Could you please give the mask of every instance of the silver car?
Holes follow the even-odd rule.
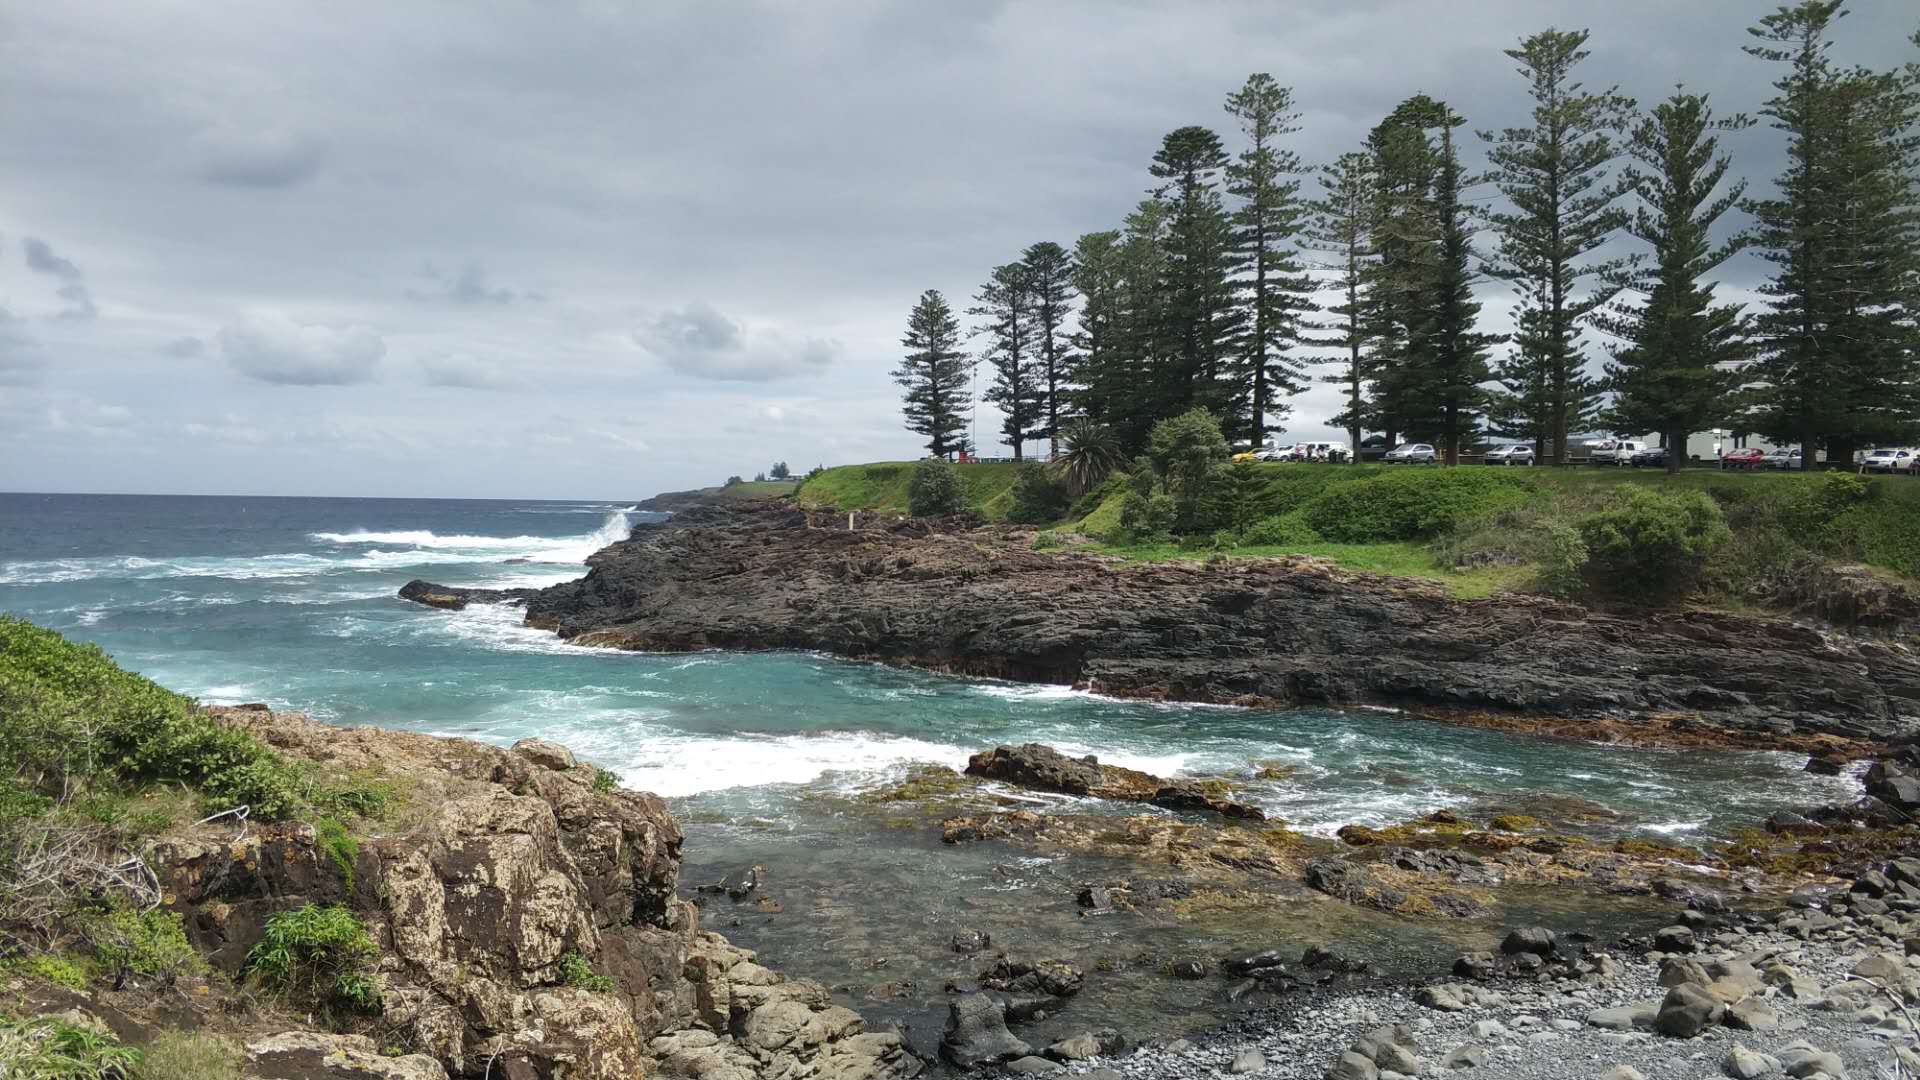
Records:
[[[1403,444],[1388,451],[1383,460],[1387,463],[1434,463],[1437,459],[1435,448],[1430,444],[1416,443],[1414,444]]]
[[[1490,465],[1533,465],[1535,460],[1534,446],[1528,444],[1513,444],[1491,448],[1488,452],[1486,462]]]

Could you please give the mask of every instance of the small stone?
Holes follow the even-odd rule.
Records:
[[[1693,983],[1705,985],[1711,982],[1712,978],[1701,963],[1689,957],[1668,957],[1662,962],[1659,980],[1661,986],[1669,988],[1684,983]]]
[[[1631,1065],[1619,1064],[1599,1074],[1597,1080],[1646,1080],[1643,1074]]]
[[[1194,980],[1205,978],[1209,973],[1208,965],[1203,961],[1195,959],[1185,959],[1174,962],[1171,968],[1171,972],[1175,978]]]
[[[1658,1003],[1648,1003],[1603,1009],[1590,1013],[1586,1022],[1591,1026],[1613,1031],[1626,1031],[1636,1029],[1651,1029],[1655,1024],[1660,1007]]]
[[[1257,1048],[1247,1047],[1238,1051],[1230,1063],[1228,1071],[1232,1074],[1240,1075],[1258,1072],[1266,1068],[1266,1061],[1263,1055]]]
[[[1723,1063],[1723,1071],[1734,1080],[1753,1080],[1775,1070],[1778,1066],[1778,1062],[1768,1056],[1737,1045],[1730,1049]]]
[[[1885,953],[1877,953],[1866,957],[1854,966],[1852,973],[1863,978],[1876,979],[1886,979],[1894,977],[1901,972],[1903,965],[1901,959]]]
[[[1101,1048],[1099,1041],[1092,1033],[1085,1033],[1060,1040],[1047,1047],[1043,1052],[1045,1056],[1057,1061],[1078,1061],[1100,1056]]]
[[[1065,1067],[1055,1062],[1036,1056],[1026,1056],[1008,1063],[1005,1067],[1009,1073],[1024,1075],[1037,1075],[1065,1073]]]
[[[1781,1069],[1789,1076],[1804,1080],[1821,1073],[1836,1078],[1845,1076],[1844,1062],[1837,1054],[1821,1050],[1802,1041],[1790,1045],[1782,1050],[1778,1056]]]
[[[1480,1040],[1497,1040],[1508,1034],[1508,1028],[1501,1021],[1488,1019],[1474,1022],[1471,1026],[1470,1030],[1474,1038]]]
[[[1556,934],[1550,929],[1539,926],[1512,930],[1501,943],[1501,952],[1510,955],[1531,954],[1550,957],[1557,950]]]
[[[1455,1049],[1443,1059],[1443,1065],[1449,1069],[1459,1069],[1476,1068],[1485,1064],[1489,1055],[1485,1047],[1468,1044]]]
[[[1735,1029],[1760,1032],[1772,1031],[1779,1027],[1781,1020],[1779,1013],[1757,998],[1749,998],[1729,1007],[1724,1021],[1727,1026]]]
[[[1683,925],[1671,925],[1655,932],[1654,945],[1657,950],[1668,953],[1691,953],[1697,948],[1693,929]]]
[[[952,951],[964,955],[976,954],[991,946],[991,937],[987,933],[976,930],[965,930],[953,934],[950,943]]]
[[[1342,1053],[1327,1074],[1327,1080],[1378,1080],[1379,1071],[1373,1062],[1361,1054],[1351,1051],[1347,1051]]]

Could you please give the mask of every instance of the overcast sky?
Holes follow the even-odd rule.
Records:
[[[1145,167],[1164,132],[1189,123],[1231,130],[1220,101],[1256,70],[1293,87],[1304,114],[1296,148],[1316,163],[1353,147],[1392,105],[1417,90],[1446,98],[1479,129],[1519,122],[1525,85],[1499,50],[1545,26],[1593,29],[1586,81],[1653,99],[1683,81],[1726,111],[1757,109],[1775,72],[1740,52],[1746,25],[1772,5],[1740,1],[1298,0],[1289,3],[651,2],[113,2],[0,0],[0,490],[628,498],[754,472],[781,458],[796,467],[915,456],[890,377],[908,307],[929,286],[963,306],[987,270],[1031,243],[1114,226],[1150,183]],[[1908,59],[1920,11],[1908,0],[1856,0],[1838,35],[1841,58],[1885,67]],[[1734,139],[1740,167],[1764,182],[1778,160],[1777,134],[1759,127]],[[1299,398],[1288,437],[1323,437],[1330,392]],[[1503,320],[1501,290],[1488,286],[1490,323]]]

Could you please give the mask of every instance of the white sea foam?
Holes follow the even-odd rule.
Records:
[[[829,732],[816,734],[704,736],[679,734],[626,742],[597,755],[592,751],[593,731],[584,728],[579,731],[556,731],[555,737],[615,771],[627,786],[673,798],[729,789],[815,782],[831,774],[847,774],[845,787],[853,791],[871,786],[879,772],[911,762],[932,762],[962,769],[969,755],[969,748],[917,739],[850,732]]]
[[[632,527],[627,509],[608,512],[599,529],[583,536],[551,537],[524,535],[506,537],[463,534],[442,535],[428,530],[375,531],[362,529],[345,532],[317,532],[310,535],[314,540],[344,546],[374,545],[417,549],[410,552],[387,552],[382,554],[429,562],[442,561],[442,553],[459,552],[483,554],[494,560],[509,557],[556,562],[579,563],[595,552],[628,536]],[[435,558],[419,559],[420,552],[434,552]]]

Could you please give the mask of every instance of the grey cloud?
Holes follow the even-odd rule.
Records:
[[[39,381],[43,364],[39,351],[38,343],[21,328],[20,321],[4,308],[0,308],[0,386],[22,386],[33,385]]]
[[[46,242],[37,238],[30,237],[25,239],[24,246],[28,267],[36,272],[49,274],[71,282],[82,280],[82,272],[74,262],[56,254]]]
[[[521,296],[512,289],[491,284],[486,268],[476,260],[469,260],[457,274],[448,275],[429,264],[423,275],[437,282],[434,291],[409,290],[408,295],[416,300],[437,300],[475,306],[504,306],[512,303]],[[530,300],[539,298],[529,294]]]
[[[777,329],[746,329],[708,304],[695,301],[678,310],[663,313],[634,335],[637,342],[677,373],[703,379],[758,382],[820,373],[831,365],[839,348],[834,342],[817,338],[795,338]]]
[[[172,340],[159,349],[164,355],[178,359],[188,359],[197,358],[206,352],[206,343],[198,337],[186,336]]]
[[[513,380],[496,365],[464,356],[441,356],[422,359],[420,363],[425,383],[430,386],[461,389],[486,390],[503,389],[513,384]]]
[[[317,139],[271,133],[244,133],[222,132],[205,137],[199,175],[204,181],[221,186],[266,189],[290,188],[305,182],[317,174],[326,155],[325,145]]]
[[[37,273],[51,275],[66,283],[55,291],[68,304],[58,315],[58,319],[85,321],[97,317],[97,308],[85,283],[83,273],[74,262],[55,253],[49,244],[39,238],[29,237],[24,240],[27,267]]]
[[[324,325],[300,324],[280,315],[260,315],[222,329],[217,335],[224,355],[232,368],[248,378],[272,384],[306,386],[343,386],[371,381],[387,348],[379,335],[363,327],[336,328]]]

